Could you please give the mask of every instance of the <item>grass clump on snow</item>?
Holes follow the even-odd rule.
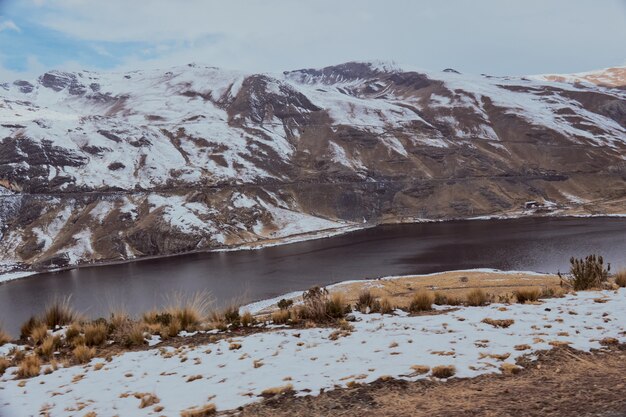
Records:
[[[489,298],[487,294],[481,289],[478,288],[471,291],[467,294],[466,299],[467,305],[472,306],[483,306],[488,304]]]
[[[291,384],[286,384],[286,385],[268,388],[264,390],[261,392],[261,396],[274,396],[281,395],[293,392],[293,385]]]
[[[442,379],[450,378],[456,374],[456,369],[454,366],[450,365],[439,365],[441,366],[436,366],[431,369],[431,373],[434,377]]]
[[[622,269],[615,274],[615,283],[620,287],[626,287],[626,269]]]
[[[72,356],[77,363],[82,364],[89,362],[95,355],[95,349],[88,347],[84,345],[78,345],[72,352]]]
[[[539,299],[541,295],[541,291],[536,288],[532,288],[528,289],[521,289],[514,292],[514,294],[518,303],[523,304],[527,302],[534,302]]]
[[[381,308],[381,304],[376,298],[368,289],[364,289],[359,293],[357,301],[354,308],[362,313],[374,313],[379,312]]]
[[[61,326],[69,324],[78,318],[77,314],[70,304],[71,296],[70,297],[56,298],[48,304],[42,316],[42,320],[51,330]]]
[[[322,323],[341,318],[350,310],[350,306],[347,305],[342,294],[336,293],[331,296],[325,288],[318,287],[314,287],[303,293],[303,304],[298,308],[297,313],[298,318],[311,321],[317,323]]]
[[[408,307],[409,312],[414,313],[419,312],[428,311],[432,310],[432,306],[434,299],[433,295],[423,290],[413,295],[413,296]]]
[[[31,354],[24,357],[18,365],[17,374],[18,378],[30,378],[39,375],[41,366],[41,362],[38,356],[34,354]]]
[[[105,320],[98,320],[94,322],[89,323],[84,326],[84,341],[87,346],[99,346],[105,343],[109,334],[109,327]]]
[[[216,412],[216,406],[211,403],[202,406],[189,409],[180,412],[180,417],[208,417],[214,415]]]

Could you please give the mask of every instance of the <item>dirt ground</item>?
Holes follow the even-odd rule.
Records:
[[[392,381],[377,381],[371,384],[325,392],[318,396],[296,397],[289,395],[268,399],[261,403],[253,404],[242,409],[225,413],[229,416],[253,417],[294,417],[313,416],[374,417],[388,416],[399,417],[483,417],[556,417],[592,417],[626,417],[626,346],[622,345],[607,352],[583,353],[564,348],[558,348],[548,352],[540,353],[538,361],[522,363],[526,368],[516,375],[487,375],[472,379],[452,379],[446,382],[430,380],[416,382]]]

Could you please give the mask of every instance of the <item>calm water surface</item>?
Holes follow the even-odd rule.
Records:
[[[528,219],[448,222],[382,226],[335,237],[249,251],[206,253],[41,274],[0,285],[0,323],[12,334],[17,334],[20,324],[32,315],[42,311],[46,303],[53,297],[71,295],[73,306],[90,317],[106,316],[111,307],[123,306],[131,313],[138,313],[167,303],[164,295],[179,291],[185,293],[207,290],[222,304],[245,297],[247,301],[272,297],[288,292],[345,280],[483,267],[548,272],[567,271],[570,256],[582,256],[592,253],[602,254],[614,267],[626,267],[626,219],[613,218],[555,219]]]

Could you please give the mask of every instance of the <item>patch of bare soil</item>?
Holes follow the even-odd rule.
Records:
[[[363,417],[397,416],[462,417],[472,416],[497,417],[511,416],[520,417],[567,417],[571,416],[618,417],[626,416],[626,346],[621,345],[608,352],[582,353],[563,347],[539,354],[539,361],[522,363],[526,368],[516,375],[487,375],[471,379],[454,379],[444,382],[433,380],[410,382],[393,380],[376,382],[347,389],[339,389],[308,397],[280,396],[224,414],[229,416],[254,417],[346,416]]]

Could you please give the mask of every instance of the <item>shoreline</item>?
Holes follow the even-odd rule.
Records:
[[[15,270],[0,274],[0,285],[35,275],[78,269],[117,265],[189,255],[199,254],[242,251],[247,250],[255,250],[333,237],[381,226],[399,224],[440,223],[450,222],[469,221],[507,220],[526,219],[559,219],[604,218],[615,219],[626,218],[626,213],[594,214],[570,214],[562,215],[558,213],[548,213],[540,214],[534,213],[526,214],[518,212],[512,215],[503,214],[479,216],[466,218],[429,219],[421,218],[407,218],[373,224],[349,224],[343,227],[327,229],[291,235],[279,238],[272,238],[238,244],[228,247],[208,249],[203,249],[179,253],[143,256],[135,258],[86,263],[62,267],[43,271],[23,270]]]

